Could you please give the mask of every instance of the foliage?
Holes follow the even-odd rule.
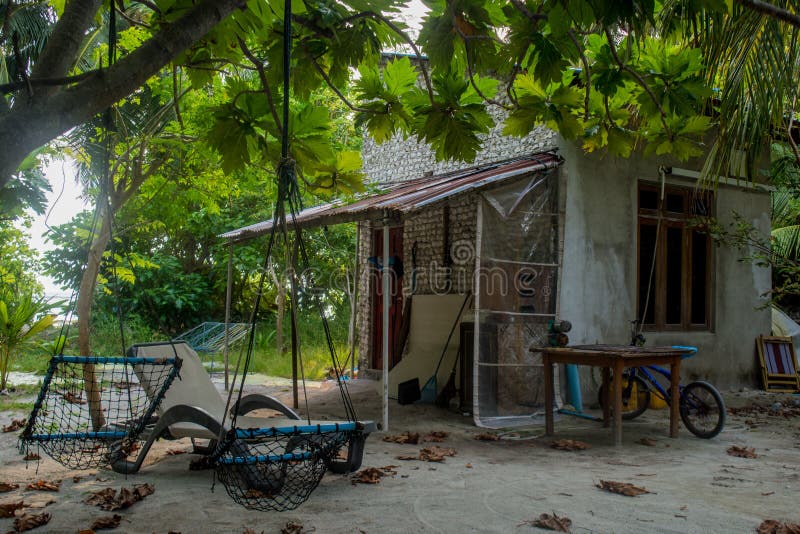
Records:
[[[752,262],[757,266],[771,268],[773,277],[772,289],[769,294],[769,303],[797,306],[800,295],[800,259],[796,256],[787,256],[774,246],[774,239],[768,236],[764,236],[752,223],[737,213],[734,213],[734,221],[726,226],[715,220],[709,221],[709,233],[716,242],[737,248],[744,254],[740,261]]]
[[[36,292],[41,291],[41,287],[34,276],[38,269],[39,258],[37,251],[31,248],[26,231],[31,227],[31,216],[21,216],[17,221],[17,226],[13,226],[4,224],[0,225],[0,261],[0,287],[8,287],[20,289],[30,289]]]
[[[20,351],[34,343],[36,336],[53,324],[53,316],[47,313],[54,307],[44,299],[36,296],[31,288],[14,289],[5,286],[0,288],[0,391],[6,389],[9,370],[14,359]]]
[[[378,141],[395,134],[412,135],[430,144],[439,159],[473,159],[479,135],[495,123],[481,106],[485,103],[506,108],[513,117],[507,132],[522,136],[538,124],[547,124],[588,149],[626,156],[638,148],[684,160],[699,154],[710,128],[719,126],[707,171],[726,174],[738,153],[744,153],[746,167],[753,172],[765,140],[791,128],[798,91],[797,1],[782,0],[767,9],[750,2],[678,0],[639,3],[610,0],[516,0],[506,3],[489,0],[431,1],[416,41],[397,18],[400,0],[293,2],[292,103],[288,125],[279,117],[283,99],[283,1],[249,0],[244,10],[234,1],[161,0],[129,5],[117,24],[117,67],[107,73],[108,84],[98,84],[94,72],[108,52],[106,5],[91,17],[66,17],[84,2],[42,4],[0,12],[8,37],[1,44],[6,66],[8,112],[0,116],[0,138],[36,105],[53,116],[69,112],[64,124],[31,120],[18,141],[30,150],[62,129],[82,123],[109,104],[159,79],[173,78],[173,94],[188,89],[213,96],[207,121],[198,136],[219,156],[223,172],[230,174],[247,166],[274,167],[280,155],[277,140],[286,128],[292,140],[292,158],[299,163],[310,189],[358,191],[357,173],[339,173],[330,141],[333,130],[328,112],[312,100],[324,88],[330,88]],[[78,75],[65,87],[39,86],[40,68],[52,65],[49,76]],[[24,40],[24,69],[9,70],[10,40]],[[82,45],[55,50],[64,31],[88,36]],[[414,61],[398,57],[381,68],[382,50],[410,49]],[[15,155],[0,167],[0,186],[7,180],[5,168],[22,160]],[[149,64],[134,53],[141,50],[149,53]],[[75,107],[77,98],[92,105]]]

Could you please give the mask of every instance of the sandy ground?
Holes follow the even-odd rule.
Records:
[[[667,411],[652,411],[624,425],[623,447],[612,446],[610,430],[590,421],[563,416],[556,424],[556,438],[578,439],[592,445],[587,451],[567,452],[552,449],[541,428],[532,427],[490,442],[475,440],[478,430],[469,418],[425,405],[402,406],[392,403],[390,415],[391,433],[445,431],[450,435],[441,446],[454,448],[458,454],[442,463],[397,460],[396,456],[415,454],[423,445],[384,443],[382,431],[369,437],[363,467],[396,466],[397,476],[383,478],[378,485],[352,484],[350,476],[327,474],[310,499],[296,510],[281,513],[248,511],[231,501],[219,483],[212,491],[212,472],[187,470],[192,455],[166,455],[167,449],[191,449],[188,441],[159,442],[139,474],[126,477],[106,470],[69,471],[47,458],[26,464],[16,450],[16,433],[0,434],[0,481],[19,483],[22,488],[0,495],[0,502],[19,500],[38,505],[52,515],[51,523],[33,532],[76,532],[89,526],[95,518],[109,514],[82,502],[91,491],[149,482],[156,492],[121,513],[123,520],[115,532],[205,532],[240,533],[249,527],[256,532],[277,533],[291,521],[303,525],[306,532],[540,532],[527,521],[550,512],[572,519],[572,532],[754,532],[764,518],[800,522],[800,419],[768,415],[729,416],[726,430],[713,440],[698,439],[682,428],[680,439],[667,438]],[[341,411],[337,389],[329,383],[310,388],[311,415],[335,417]],[[362,380],[351,383],[351,392],[362,419],[379,419],[380,402],[372,383]],[[724,392],[729,405],[792,403],[798,396]],[[600,480],[622,481],[645,487],[651,493],[635,497],[618,496],[595,487]],[[63,479],[59,493],[24,491],[25,484],[38,479]],[[289,388],[282,382],[255,386],[250,388],[289,400]],[[759,458],[746,460],[725,454],[731,445],[754,447]],[[0,533],[13,529],[12,519],[0,519]],[[22,414],[0,413],[3,426]],[[644,436],[656,440],[655,447],[636,443]]]

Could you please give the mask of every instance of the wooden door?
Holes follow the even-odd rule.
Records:
[[[403,305],[403,277],[404,273],[403,258],[403,227],[390,228],[389,237],[389,267],[391,276],[390,289],[389,328],[389,355],[390,369],[399,362],[402,356],[401,351],[395,348],[398,334],[401,329]],[[371,349],[372,359],[371,368],[376,369],[383,369],[382,359],[383,351],[382,343],[383,321],[382,273],[383,251],[383,229],[378,229],[373,232],[372,239],[372,253],[371,264],[373,273],[372,318],[372,338]]]

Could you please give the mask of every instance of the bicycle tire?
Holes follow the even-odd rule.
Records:
[[[639,416],[647,410],[650,404],[651,395],[651,391],[649,386],[645,380],[638,376],[633,376],[628,373],[624,373],[622,378],[623,390],[623,409],[622,418],[625,420],[631,420]],[[605,403],[605,393],[602,384],[598,391],[598,403],[602,408]],[[636,397],[635,404],[631,403],[631,398],[635,387]],[[630,384],[630,378],[633,378],[633,384]]]
[[[681,417],[687,429],[699,438],[708,439],[715,437],[722,431],[726,418],[726,410],[723,398],[715,387],[706,382],[698,381],[689,384],[681,390],[679,409]]]

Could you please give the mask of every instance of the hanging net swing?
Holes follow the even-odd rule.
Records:
[[[31,448],[44,452],[64,466],[75,469],[113,467],[136,453],[168,388],[179,373],[182,361],[177,356],[164,358],[142,358],[122,356],[67,356],[63,354],[71,320],[77,306],[77,290],[70,299],[69,311],[59,336],[60,352],[51,359],[34,406],[20,437],[20,451],[27,454]],[[102,207],[107,208],[108,224],[106,230],[113,248],[113,214],[109,197],[110,138],[113,122],[110,108],[104,113],[105,146],[104,174],[90,232],[87,238],[86,249],[91,251],[92,240],[103,231],[97,228]],[[116,40],[115,9],[110,10],[109,37],[109,68],[116,58]],[[119,326],[123,355],[126,346],[118,291],[116,287]],[[112,270],[115,283],[119,283],[112,249]]]
[[[119,460],[135,455],[142,437],[166,391],[179,372],[180,362],[178,358],[157,359],[151,358],[66,356],[60,355],[52,358],[27,424],[20,437],[22,449],[26,452],[33,446],[42,451],[64,466],[75,469],[111,467]],[[155,395],[149,394],[140,383],[138,376],[142,376],[157,388]]]
[[[219,437],[218,444],[208,460],[216,475],[234,501],[250,509],[280,511],[294,509],[305,501],[318,485],[327,470],[341,474],[360,468],[366,436],[376,428],[373,422],[358,422],[336,353],[322,303],[315,293],[313,297],[318,309],[346,414],[346,420],[337,422],[323,421],[294,421],[268,428],[243,428],[237,424],[237,415],[233,414],[227,432]],[[288,205],[295,233],[294,244],[304,265],[309,263],[301,232],[294,223],[295,215],[299,210],[299,199],[294,162],[285,158],[279,168],[279,194],[265,260],[266,266],[276,239],[276,229],[283,228],[284,243],[288,243],[284,205]],[[251,328],[249,341],[238,391],[240,401],[253,350],[255,328]],[[258,291],[252,317],[257,315],[262,291]],[[262,272],[260,285],[263,289],[266,267]],[[288,269],[294,277],[296,270]],[[312,280],[306,279],[306,283],[313,284]]]
[[[323,304],[314,290],[310,294],[319,314],[346,415],[346,421],[335,422],[306,420],[267,428],[243,428],[238,425],[236,412],[232,416],[228,431],[219,437],[218,445],[209,458],[218,479],[235,502],[249,509],[280,511],[294,509],[306,500],[319,483],[328,469],[340,474],[360,468],[366,436],[375,429],[374,423],[358,421],[337,356]],[[309,269],[301,270],[303,276],[298,276],[295,264],[299,258],[302,267],[308,267],[308,257],[301,230],[296,223],[296,215],[302,208],[297,176],[297,165],[289,156],[289,93],[291,38],[291,0],[285,0],[284,43],[283,118],[281,159],[278,169],[278,195],[260,281],[251,320],[252,324],[238,395],[240,401],[253,352],[256,320],[273,247],[279,229],[284,244],[289,251],[290,241],[287,226],[291,226],[294,235],[292,245],[296,253],[291,255],[292,264],[288,270],[293,283],[305,283],[314,288]],[[293,352],[297,350],[296,336],[292,336]],[[287,221],[287,208],[291,220]],[[296,308],[296,298],[291,305]]]

